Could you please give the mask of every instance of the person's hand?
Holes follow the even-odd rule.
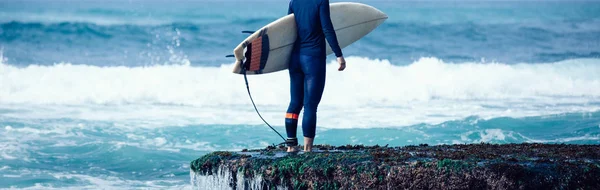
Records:
[[[346,62],[343,56],[339,56],[341,57],[337,57],[337,61],[340,65],[340,68],[339,66],[338,71],[343,71],[346,67]]]

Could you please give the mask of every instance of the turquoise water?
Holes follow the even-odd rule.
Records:
[[[242,76],[231,74],[232,60],[224,57],[246,36],[239,31],[256,29],[284,15],[288,1],[117,1],[26,1],[0,1],[0,188],[57,189],[190,189],[189,162],[211,151],[261,148],[281,141],[256,115],[248,99]],[[348,63],[347,71],[338,72],[332,58],[328,61],[327,86],[319,109],[317,143],[338,145],[353,144],[402,146],[411,144],[500,143],[540,142],[552,143],[600,144],[600,9],[598,1],[536,1],[516,2],[430,1],[422,2],[400,1],[359,1],[375,6],[391,17],[372,33],[344,50]],[[283,133],[283,119],[289,98],[287,72],[249,77],[254,97],[263,116]]]

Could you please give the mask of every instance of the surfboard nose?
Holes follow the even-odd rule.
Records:
[[[357,7],[362,7],[359,9],[363,9],[360,12],[368,14],[370,16],[363,16],[366,18],[370,18],[370,20],[376,21],[377,25],[381,24],[382,23],[389,18],[387,14],[386,14],[382,11],[372,6],[360,3],[351,3],[359,6],[355,6]]]
[[[380,10],[375,8],[372,9],[375,9],[375,12],[376,10],[378,15],[377,18],[381,18],[377,21],[377,25],[379,25],[383,23],[383,22],[389,18],[387,14],[386,14]]]
[[[387,14],[386,14],[382,11],[374,7],[370,6],[373,10],[375,12],[376,12],[378,18],[382,18],[380,19],[385,20],[389,18]]]
[[[384,19],[385,20],[389,18],[388,15],[381,11],[379,11],[381,15],[382,19],[383,17]]]
[[[370,9],[371,9],[372,14],[377,26],[381,25],[383,22],[389,18],[387,14],[386,14],[382,11],[376,8],[369,5],[366,5],[362,4]]]

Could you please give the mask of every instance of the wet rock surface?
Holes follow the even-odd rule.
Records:
[[[283,146],[272,146],[258,150],[244,150],[240,152],[213,152],[191,162],[192,180],[198,187],[211,188],[206,183],[219,183],[220,187],[230,187],[236,189],[443,189],[600,189],[600,145],[529,144],[482,144],[429,146],[423,145],[399,147],[352,145],[340,146],[318,145],[315,152],[288,154]]]

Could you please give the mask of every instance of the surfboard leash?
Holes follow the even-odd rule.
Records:
[[[261,72],[265,65],[268,57],[269,43],[269,38],[267,34],[266,36],[267,29],[262,29],[259,34],[259,37],[251,41],[244,42],[244,46],[249,50],[245,53],[245,57],[250,59],[245,61],[241,59],[241,67],[247,89],[248,95],[257,114],[264,123],[270,128],[278,135],[279,135],[284,142],[279,144],[280,145],[284,144],[290,146],[297,146],[297,139],[289,139],[287,140],[275,129],[264,119],[257,108],[250,91],[249,83],[247,77],[247,70],[255,71],[255,73],[261,73]],[[242,33],[252,34],[256,32],[253,31],[242,31]],[[225,57],[236,57],[233,55],[229,55]],[[252,44],[259,44],[253,48]]]
[[[246,72],[246,68],[245,64],[242,64],[242,73],[244,77],[245,82],[247,89],[248,94],[251,101],[256,112],[262,121],[276,133],[281,137],[284,142],[279,144],[287,144],[287,140],[275,129],[263,118],[256,106],[255,102],[254,102],[251,94],[247,77]]]

